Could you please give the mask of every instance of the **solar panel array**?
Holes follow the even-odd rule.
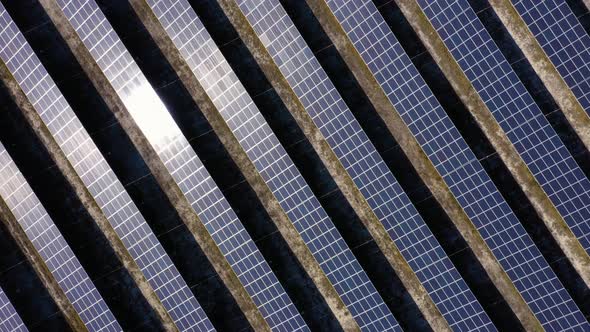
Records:
[[[543,257],[460,134],[434,96],[372,2],[366,0],[362,6],[358,1],[328,0],[328,4],[391,102],[443,178],[502,266],[515,283],[519,291],[535,295],[534,300],[540,302],[550,299],[558,303],[572,301]],[[547,283],[552,284],[553,288],[546,288]]]
[[[66,156],[130,253],[179,328],[184,330],[197,327],[201,330],[213,330],[211,324],[178,271],[124,188],[117,178],[37,57],[4,8],[0,4],[0,17],[2,29],[0,35],[3,47],[0,51],[0,56]]]
[[[2,289],[0,287],[0,332],[25,332],[29,330],[26,327],[20,317]]]
[[[488,107],[507,134],[524,160],[580,239],[584,240],[588,234],[584,228],[588,220],[584,220],[584,197],[589,197],[585,183],[590,184],[520,81],[466,1],[427,1],[419,0],[418,2],[433,25]],[[533,270],[539,270],[540,260],[531,261],[532,257],[512,254],[524,243],[513,243],[501,249],[513,265],[523,265],[516,271],[507,271],[525,299],[544,327],[550,330],[586,329],[590,327],[573,301],[556,278],[546,277],[537,281],[521,279]],[[580,220],[571,222],[578,215]]]
[[[539,250],[417,70],[372,0],[324,0],[382,89],[535,316],[546,331],[590,331],[590,324]],[[497,331],[492,322],[389,169],[278,0],[234,0],[312,120],[453,331]],[[187,0],[145,0],[156,17],[303,240],[362,331],[401,331],[400,325],[385,302],[320,203]],[[203,224],[237,278],[272,331],[309,331],[307,324],[206,168],[94,0],[56,0],[48,5],[59,8],[88,51],[199,218]],[[4,84],[17,83],[139,267],[180,331],[212,331],[216,330],[160,242],[5,8],[0,2],[0,58],[12,75]],[[588,254],[590,250],[590,182],[525,88],[466,0],[415,0],[520,155]],[[89,331],[122,331],[121,326],[61,233],[6,150],[0,142],[0,195]],[[565,0],[512,0],[512,3],[585,110],[590,114],[590,38]],[[27,331],[25,324],[0,287],[0,331]],[[495,317],[504,310],[490,307]]]
[[[197,78],[208,94],[233,133],[300,234],[332,284],[361,326],[377,328],[386,328],[393,321],[393,317],[371,282],[303,178],[221,53],[197,16],[185,0],[174,1],[166,0],[161,1],[149,0],[149,4]],[[378,323],[381,319],[388,323]]]
[[[318,127],[376,214],[382,222],[395,243],[449,323],[459,330],[481,328],[495,330],[491,322],[422,219],[354,117],[278,2],[274,1],[259,2],[253,1],[237,1],[250,22]],[[363,9],[368,8],[357,2],[350,5]],[[337,7],[344,4],[339,2],[330,4]]]
[[[544,0],[540,1],[522,0],[513,0],[512,3],[558,71],[588,114],[590,114],[590,38],[566,2],[562,0]]]
[[[154,148],[215,241],[267,322],[272,329],[287,331],[309,330],[304,321],[231,207],[166,109],[94,1],[75,1],[58,1],[65,14],[99,65]],[[154,6],[159,13],[165,16],[168,21],[185,22],[186,17],[173,6]],[[184,38],[183,43],[188,43],[188,35],[183,35],[178,38]]]
[[[86,326],[91,331],[118,331],[122,330],[115,318],[56,226],[9,155],[4,147],[0,142],[0,196],[10,210],[45,263],[51,273]]]
[[[590,182],[553,129],[489,35],[467,2],[460,0],[446,5],[442,2],[430,3],[420,1],[427,15],[470,80],[535,177],[559,211],[584,248],[590,253]],[[445,13],[437,12],[441,7],[445,8]]]

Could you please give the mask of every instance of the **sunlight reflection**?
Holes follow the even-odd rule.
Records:
[[[173,119],[166,108],[153,89],[147,82],[143,82],[140,85],[133,89],[130,94],[122,99],[124,103],[133,118],[144,134],[152,144],[159,144],[164,143],[169,139],[173,139],[181,134]]]

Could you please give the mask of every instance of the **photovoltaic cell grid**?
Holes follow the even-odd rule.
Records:
[[[95,59],[158,154],[188,200],[197,213],[249,294],[272,329],[285,331],[308,330],[307,326],[262,255],[213,180],[153,89],[132,58],[94,1],[58,1],[64,12]],[[164,10],[171,9],[170,13],[175,15],[173,20],[182,18],[181,13],[175,11],[173,6],[160,7]]]
[[[3,290],[0,287],[0,332],[24,332],[28,331],[15,309],[10,302]]]
[[[329,0],[328,4],[375,77],[422,147],[446,182],[457,199],[501,264],[513,280],[519,280],[517,284],[518,290],[536,294],[535,301],[543,301],[547,298],[558,303],[571,300],[553,272],[462,137],[434,96],[372,2],[367,0],[361,5],[359,1]],[[555,288],[547,288],[546,283],[553,284]]]
[[[554,201],[568,198],[568,193],[572,192],[578,195],[588,195],[583,185],[587,180],[511,68],[466,1],[428,1],[418,0],[419,4],[461,67],[534,174]],[[510,254],[506,259],[511,267],[519,264],[524,265],[516,271],[508,269],[508,273],[525,300],[547,330],[557,331],[572,330],[588,330],[590,326],[558,280],[545,272],[546,277],[540,280],[540,285],[536,285],[534,279],[522,278],[535,270],[539,270],[542,262],[538,260],[531,262],[532,257],[519,254],[511,255],[521,246],[528,243],[516,242],[506,247],[501,251],[495,250],[496,257],[503,252]],[[572,214],[563,213],[566,205],[571,204],[569,211],[575,212],[574,202],[579,199],[574,197],[574,201],[560,205],[563,217],[571,221]],[[503,223],[505,229],[509,229],[512,225]],[[516,229],[512,228],[509,233],[516,234]],[[530,261],[531,267],[526,266],[525,261]],[[580,226],[574,229],[580,234]]]
[[[165,29],[208,94],[245,151],[287,214],[346,305],[350,307],[354,317],[358,320],[360,325],[367,325],[377,320],[391,316],[390,312],[369,279],[303,178],[221,53],[193,10],[185,0],[175,1],[168,0],[160,1],[149,0],[148,2]],[[378,324],[373,328],[382,328]]]
[[[237,1],[274,59],[316,124],[359,188],[376,214],[380,219],[402,253],[437,305],[451,324],[456,323],[456,328],[466,329],[485,326],[494,329],[481,307],[460,276],[385,164],[352,114],[288,17],[277,1],[268,1],[263,3],[250,1]]]
[[[4,147],[0,142],[0,195],[24,231],[80,317],[90,331],[118,331],[122,330],[115,318],[52,220],[10,157]]]
[[[0,24],[3,28],[0,32],[1,45],[5,45],[0,51],[1,57],[80,177],[109,221],[131,255],[180,329],[185,330],[195,329],[204,330],[213,330],[212,326],[195,298],[135,205],[103,157],[55,84],[4,8],[0,6]]]
[[[590,114],[590,38],[566,2],[559,0],[541,0],[537,1],[523,0],[513,0],[512,3],[555,66],[584,109]]]
[[[590,183],[567,149],[516,75],[466,1],[454,1],[449,3],[441,1],[423,7],[435,27],[470,80],[537,180],[553,202],[584,248],[590,253]],[[446,7],[444,13],[435,11],[442,6]]]

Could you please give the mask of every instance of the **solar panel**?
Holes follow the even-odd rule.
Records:
[[[529,167],[572,228],[579,237],[581,229],[587,222],[581,221],[576,228],[571,225],[573,215],[584,216],[584,206],[575,206],[583,200],[576,198],[569,202],[569,192],[581,197],[588,194],[584,184],[587,180],[509,65],[466,1],[417,1],[459,64]],[[574,302],[548,268],[541,272],[543,279],[534,276],[530,281],[522,276],[530,276],[532,271],[539,270],[546,263],[540,256],[534,257],[527,255],[515,254],[516,249],[529,247],[533,251],[532,242],[511,242],[494,250],[494,254],[507,264],[516,267],[506,270],[525,300],[546,329],[560,330],[588,328],[588,324]],[[504,229],[513,234],[518,230],[503,223],[496,231],[481,232],[486,237],[493,235],[498,231]],[[462,191],[472,186],[472,181],[463,183]],[[454,175],[460,178],[470,173]],[[496,218],[495,214],[491,214],[489,218]]]
[[[545,287],[542,281],[554,283],[561,293],[554,296],[565,294],[567,301],[571,300],[542,256],[475,156],[442,108],[371,1],[367,1],[361,6],[357,2],[353,5],[351,1],[328,0],[328,4],[373,74],[416,138],[480,233],[503,267],[514,280],[528,279],[533,287]],[[516,243],[516,248],[510,251],[511,257],[518,253],[524,258],[511,265],[514,261],[508,259],[502,248]],[[527,274],[517,274],[523,264],[528,265]],[[529,261],[536,261],[536,267],[529,265]],[[538,293],[545,294],[546,290]]]
[[[587,113],[590,114],[590,38],[566,2],[558,0],[544,0],[540,1],[520,0],[513,0],[512,3],[554,65]]]
[[[0,287],[0,332],[24,332],[28,331],[20,317],[10,302],[3,290]]]
[[[369,279],[303,178],[221,53],[197,16],[186,0],[173,1],[167,0],[160,1],[148,0],[149,4],[172,40],[215,105],[244,150],[299,232],[326,275],[360,324],[365,326],[380,319],[392,319],[391,314]],[[373,328],[385,329],[386,325],[373,325]],[[372,315],[376,318],[368,320]]]
[[[229,204],[170,115],[168,111],[146,79],[94,1],[58,1],[61,8],[125,104],[131,114],[196,212],[256,305],[267,322],[272,329],[288,331],[308,330],[306,324]],[[184,17],[171,6],[161,9],[179,21]]]
[[[311,52],[282,8],[277,1],[269,1],[262,3],[251,1],[237,1],[240,7],[252,25],[316,124],[359,188],[369,204],[380,219],[397,246],[445,317],[454,328],[463,329],[478,327],[494,330],[493,325],[422,219],[389,170]],[[361,11],[365,7],[357,2],[352,5]],[[337,6],[345,3],[330,3]]]
[[[212,325],[154,234],[124,188],[111,169],[39,60],[4,8],[0,4],[0,38],[1,42],[0,56],[31,103],[107,218],[131,255],[180,329],[214,330]]]
[[[84,323],[90,331],[122,331],[121,327],[106,304],[52,220],[10,157],[4,147],[0,142],[0,195],[45,263],[49,270]]]

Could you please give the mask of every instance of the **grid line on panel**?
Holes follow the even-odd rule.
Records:
[[[0,195],[3,199],[43,260],[51,273],[86,326],[91,331],[122,331],[121,327],[82,267],[69,246],[12,160],[4,147],[0,142]]]
[[[7,29],[0,36],[0,40],[5,41],[11,40],[0,51],[0,56],[4,61],[19,85],[37,111],[56,141],[111,224],[120,238],[125,237],[124,244],[153,288],[158,289],[156,293],[180,329],[190,329],[200,322],[202,331],[213,329],[208,319],[203,322],[204,313],[153,233],[99,151],[71,109],[31,48],[3,7],[0,10],[0,20]],[[170,310],[171,304],[186,301],[190,299],[185,306]],[[171,291],[182,288],[186,291],[170,296]],[[152,270],[165,271],[165,277],[156,275]],[[149,260],[137,258],[143,254],[150,256]],[[148,264],[154,262],[155,267],[145,268]],[[187,313],[192,313],[188,318]]]
[[[167,1],[149,1],[156,15],[171,38],[213,101],[240,144],[300,233],[313,223],[323,229],[318,232],[312,229],[304,241],[321,250],[331,246],[340,246],[340,243],[321,242],[326,232],[332,232],[333,236],[340,238],[327,216],[310,190],[250,98],[194,12],[186,9],[191,7],[186,1],[177,1],[173,4]],[[339,256],[342,252],[347,260],[342,266],[330,269],[327,261],[317,254],[317,250],[311,250],[329,279],[336,284],[341,281],[334,273],[353,267],[353,272],[361,277],[360,286],[370,290],[369,297],[375,296],[376,292],[367,277],[362,270],[347,247],[334,249]],[[352,284],[342,293],[346,295],[354,293],[361,300],[365,295],[358,293],[360,288]],[[350,278],[346,272],[343,277]]]
[[[557,0],[529,1],[531,0],[514,0],[512,3],[554,65],[574,94],[586,112],[590,114],[590,38],[566,2]]]
[[[466,1],[449,0],[430,2],[419,0],[419,4],[468,78],[480,95],[525,162],[582,244],[588,249],[587,237],[590,233],[585,231],[588,222],[582,218],[589,211],[585,201],[590,202],[590,184],[520,81]],[[531,247],[529,238],[524,233],[518,237],[518,228],[508,228],[503,224],[489,223],[480,231],[505,269],[517,288],[545,328],[549,330],[562,330],[588,328],[588,324],[571,298],[549,268],[539,274],[531,275],[532,271],[539,270],[546,263],[541,256],[534,257],[517,249]],[[481,176],[463,168],[449,176],[456,178],[459,203],[469,200],[468,189],[475,186],[474,180],[481,181]],[[477,206],[472,205],[465,208],[467,213],[479,212]],[[490,193],[495,190],[491,182],[483,188]],[[506,244],[502,239],[507,236],[515,238]],[[484,214],[482,215],[493,219],[497,214]],[[519,277],[523,275],[530,275],[530,281]],[[543,274],[551,280],[538,279]],[[511,213],[506,205],[502,210]],[[492,201],[498,202],[499,196]]]
[[[487,234],[484,238],[499,260],[503,260],[502,247],[507,245],[512,241],[522,241],[524,246],[516,248],[528,259],[532,258],[539,259],[539,269],[531,271],[533,276],[527,274],[515,275],[514,282],[521,282],[542,276],[541,280],[553,281],[557,278],[539,252],[478,161],[427,86],[372,2],[368,1],[364,6],[351,6],[352,1],[330,0],[328,2],[337,18],[390,100],[448,185],[480,232]],[[552,296],[562,303],[561,295],[545,291],[540,291],[547,296]],[[504,228],[503,232],[497,233],[487,230],[493,226]],[[503,267],[508,271],[519,266],[510,266],[505,263]],[[536,285],[544,290],[544,282]],[[569,295],[565,300],[570,302]],[[469,178],[469,183],[463,183]]]
[[[489,319],[454,267],[389,170],[317,61],[296,30],[284,11],[276,1],[256,5],[251,1],[238,1],[243,11],[291,86],[365,198],[392,238],[449,323],[456,329],[469,329],[478,326],[494,329]],[[465,315],[473,318],[464,321]],[[363,7],[358,2],[354,5]],[[451,294],[456,296],[442,295]]]
[[[114,88],[123,100],[133,117],[146,117],[145,113],[167,122],[165,135],[161,137],[153,133],[139,120],[138,124],[160,157],[168,171],[198,215],[232,268],[271,328],[285,331],[307,330],[306,324],[236,215],[186,139],[182,134],[128,52],[122,44],[117,35],[93,1],[83,4],[75,0],[66,5],[62,5],[62,9],[88,48],[95,50],[93,56]],[[141,98],[149,99],[153,104],[142,103],[139,105],[129,97],[135,93],[134,89],[142,92]],[[94,17],[90,20],[98,26],[91,29],[84,23],[89,12]],[[186,19],[185,15],[170,9],[174,16],[173,20],[178,21]],[[69,14],[79,6],[85,7],[76,14]],[[173,6],[170,1],[163,4]]]
[[[29,330],[26,327],[20,317],[2,289],[0,287],[0,332],[25,332]]]

